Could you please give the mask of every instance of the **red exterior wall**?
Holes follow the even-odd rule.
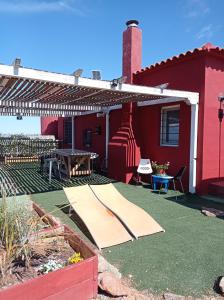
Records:
[[[41,134],[44,135],[54,135],[57,140],[58,136],[58,117],[41,117]]]
[[[59,117],[58,120],[58,139],[62,141],[63,141],[64,137],[64,119],[63,117]]]
[[[104,158],[105,160],[106,146],[106,118],[104,117],[97,117],[97,114],[90,114],[88,115],[81,116],[75,118],[75,146],[77,149],[81,149],[93,152],[95,152],[100,155],[99,156],[101,163]],[[110,128],[109,137],[113,136],[114,134],[117,130],[119,126],[121,115],[121,110],[115,110],[110,112]],[[85,129],[91,129],[93,133],[92,136],[92,146],[87,148],[83,145],[83,133]],[[99,135],[95,134],[96,128],[96,127],[101,126],[101,135]]]
[[[217,179],[224,178],[224,119],[219,129],[220,123],[218,117],[218,107],[219,109],[218,95],[222,92],[224,92],[224,58],[212,56],[207,56],[205,61],[206,65],[205,82],[205,101],[204,112],[203,137],[202,143],[203,143],[202,171],[202,180],[200,186],[200,193],[207,193],[207,189],[208,183],[213,182]],[[221,136],[220,133],[220,128],[221,130]]]
[[[141,147],[141,155],[160,162],[169,161],[171,165],[170,166],[169,171],[171,174],[175,174],[181,166],[187,166],[187,171],[183,178],[185,190],[188,189],[189,169],[190,141],[191,107],[184,103],[181,103],[180,114],[180,138],[178,147],[174,147],[160,146],[160,122],[161,118],[160,114],[162,105],[158,105],[139,108],[138,119],[138,123],[140,127],[140,132],[142,132],[140,141]],[[153,86],[168,82],[169,84],[168,88],[196,92],[200,92],[199,124],[197,168],[197,182],[201,181],[202,144],[201,141],[203,136],[201,131],[203,120],[204,87],[205,73],[205,58],[202,56],[198,56],[197,58],[187,59],[165,66],[158,67],[155,69],[134,75],[134,84]],[[168,106],[178,104],[176,103],[169,103]]]
[[[105,117],[101,117],[97,118],[96,114],[90,114],[88,115],[81,116],[75,118],[75,148],[84,150],[92,152],[96,152],[100,156],[100,160],[102,160],[105,156]],[[91,129],[92,131],[92,146],[90,147],[85,147],[83,144],[83,138],[84,130],[87,129]],[[98,135],[95,133],[98,126],[101,126],[101,135]]]
[[[141,132],[143,134],[139,134],[140,148],[142,158],[150,158],[151,161],[157,161],[163,163],[168,161],[170,162],[170,166],[168,174],[175,175],[179,169],[183,166],[187,166],[187,171],[183,178],[183,182],[186,191],[188,188],[189,168],[190,138],[190,107],[183,103],[175,103],[175,105],[180,104],[180,126],[179,145],[178,147],[160,146],[160,129],[161,113],[161,109],[165,105],[159,105],[144,107],[140,108],[138,112],[138,119],[139,133]]]

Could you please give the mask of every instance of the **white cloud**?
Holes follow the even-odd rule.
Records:
[[[6,1],[2,1],[0,0],[0,12],[7,13],[38,13],[51,12],[70,11],[77,14],[82,15],[83,13],[81,10],[76,7],[75,6],[74,0],[48,1],[41,1],[36,0],[32,1],[25,0],[19,1],[15,1],[10,0]]]
[[[205,0],[189,0],[185,2],[185,7],[184,5],[185,13],[185,17],[190,19],[198,17],[202,17],[210,13],[210,8],[207,1]]]
[[[199,32],[196,34],[196,38],[199,39],[203,39],[203,38],[207,39],[212,37],[213,35],[215,30],[214,29],[212,24],[208,24],[210,25],[207,25],[201,28]]]

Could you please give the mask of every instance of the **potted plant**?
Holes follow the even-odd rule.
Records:
[[[98,263],[97,256],[91,248],[72,230],[65,225],[61,225],[52,217],[44,212],[41,208],[25,197],[7,197],[3,194],[0,204],[0,228],[1,232],[0,243],[0,299],[34,300],[51,299],[91,299],[95,297],[97,292],[97,275]]]
[[[155,173],[156,174],[165,176],[166,174],[166,170],[168,170],[170,163],[171,162],[166,162],[162,164],[157,162],[158,161],[152,161],[152,167]]]

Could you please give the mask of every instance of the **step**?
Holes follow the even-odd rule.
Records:
[[[209,184],[208,191],[209,189],[209,195],[213,195],[221,198],[224,198],[224,181],[222,180],[220,181],[214,182]]]
[[[223,197],[219,197],[211,195],[204,195],[206,196],[201,196],[201,198],[209,201],[221,204],[224,204],[224,199]]]

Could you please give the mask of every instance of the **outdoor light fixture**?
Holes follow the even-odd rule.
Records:
[[[99,70],[92,70],[92,78],[95,80],[101,80],[101,74]]]
[[[78,69],[71,74],[76,77],[80,77],[82,75],[83,71],[84,70],[80,68]]]
[[[22,120],[23,119],[21,114],[19,113],[17,114],[16,115],[16,119],[18,120]]]
[[[161,92],[163,92],[163,90],[167,88],[169,84],[170,83],[165,83],[155,86],[154,87],[154,88],[158,88],[162,91]]]
[[[97,135],[101,135],[102,131],[102,129],[100,125],[96,127],[95,130],[95,134]]]
[[[222,107],[222,104],[224,108],[224,94],[220,94],[218,97],[218,101],[220,102],[220,106],[218,112],[218,117],[220,122],[222,122],[224,115],[224,111]]]
[[[128,76],[121,76],[121,77],[114,79],[111,81],[111,87],[115,88],[118,84],[122,84],[126,81],[127,77]]]
[[[15,58],[15,59],[12,64],[15,68],[17,68],[21,67],[21,59],[19,58]]]
[[[104,117],[105,115],[105,113],[103,112],[99,112],[96,114],[97,118]]]

